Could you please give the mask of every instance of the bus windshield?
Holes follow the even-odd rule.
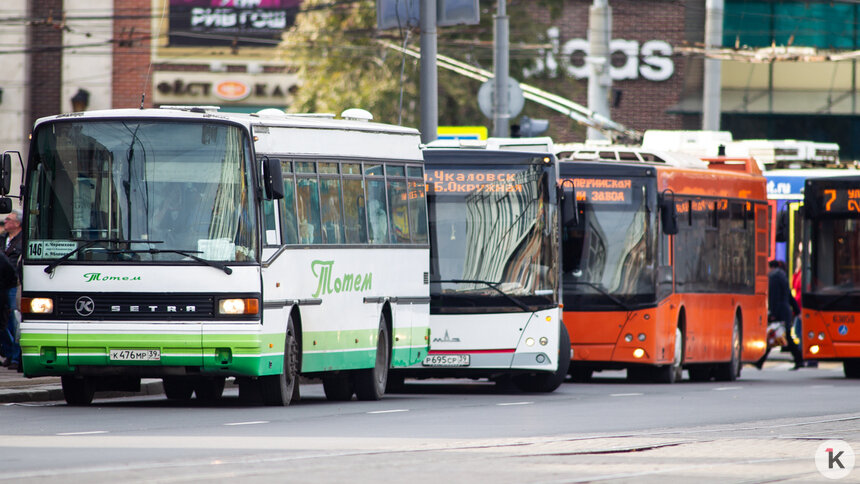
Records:
[[[95,260],[116,261],[190,261],[195,260],[232,262],[257,261],[258,249],[250,163],[252,159],[249,141],[243,129],[232,124],[130,119],[120,120],[65,120],[39,126],[34,134],[28,179],[27,247],[26,256],[29,260],[58,260],[66,256],[71,261]]]
[[[571,185],[576,188],[577,206],[579,217],[576,222],[563,228],[563,282],[566,304],[578,308],[609,307],[616,309],[628,309],[628,305],[653,301],[655,297],[655,250],[654,195],[653,180],[633,177],[616,178],[602,177],[563,178],[563,186],[569,195]]]
[[[860,217],[846,218],[828,218],[810,221],[812,234],[810,252],[812,261],[810,271],[804,276],[805,292],[818,296],[821,305],[829,305],[828,300],[838,305],[854,300],[855,310],[857,297],[860,293]]]
[[[524,311],[557,304],[557,274],[555,270],[558,250],[556,211],[550,199],[550,188],[554,183],[546,166],[532,162],[530,157],[521,164],[435,165],[428,159],[425,166],[430,218],[431,253],[431,312],[478,312],[494,309],[502,311]]]

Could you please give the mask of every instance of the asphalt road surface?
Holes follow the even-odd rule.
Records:
[[[566,383],[553,394],[525,394],[487,382],[440,380],[408,383],[406,390],[375,402],[327,402],[320,384],[302,385],[302,401],[285,408],[243,406],[231,386],[217,405],[169,402],[162,396],[97,399],[91,407],[70,407],[59,401],[0,406],[0,482],[309,482],[318,483],[393,482],[424,483],[691,482],[860,482],[860,470],[855,469],[839,481],[828,480],[816,468],[815,457],[823,441],[840,440],[860,452],[860,381],[845,379],[839,366],[823,364],[820,368],[789,371],[791,363],[774,363],[761,372],[746,366],[740,381],[729,383],[628,384],[622,372],[599,373],[592,384]]]

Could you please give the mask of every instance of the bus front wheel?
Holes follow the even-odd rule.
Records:
[[[670,364],[654,368],[654,382],[661,383],[671,384],[682,379],[684,350],[684,336],[680,327],[676,327],[674,345],[673,362]]]
[[[860,359],[849,359],[843,360],[843,367],[844,373],[846,378],[855,379],[860,378]]]
[[[288,406],[291,402],[295,389],[298,384],[299,362],[298,356],[299,350],[292,317],[291,315],[287,322],[283,360],[283,370],[281,374],[264,376],[259,379],[264,404],[270,406]]]
[[[89,405],[93,400],[95,389],[91,379],[71,376],[62,376],[61,381],[63,394],[67,404],[75,406],[82,406]]]
[[[741,350],[742,346],[739,319],[736,315],[734,322],[731,343],[731,358],[729,362],[716,365],[715,378],[718,381],[736,381],[740,375],[741,369]]]

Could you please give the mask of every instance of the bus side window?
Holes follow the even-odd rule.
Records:
[[[283,235],[284,243],[289,244],[298,244],[299,240],[297,224],[296,207],[296,201],[295,182],[291,174],[283,179],[284,187],[284,197],[282,200],[282,214],[281,218],[283,226]]]
[[[407,185],[405,180],[394,180],[388,179],[388,190],[390,213],[391,231],[393,243],[410,243],[410,238],[408,212]],[[403,167],[398,167],[402,170]]]
[[[297,203],[299,234],[299,239],[301,244],[318,244],[322,242],[321,233],[318,181],[315,175],[301,175],[304,173],[314,173],[314,163],[310,162],[296,162],[297,180]]]
[[[321,178],[320,183],[321,216],[322,226],[322,233],[325,244],[341,244],[344,240],[342,229],[343,225],[341,214],[341,206],[342,200],[340,188],[340,179],[334,178]]]
[[[412,241],[415,243],[428,243],[428,238],[427,209],[425,187],[422,171],[420,167],[408,167],[408,174],[410,178],[408,182],[409,191],[408,195],[409,203],[409,211],[410,231],[412,235]]]
[[[370,232],[370,242],[374,244],[384,244],[389,243],[388,228],[388,211],[386,202],[385,179],[376,179],[368,178],[366,182],[367,184],[367,200],[368,220]]]

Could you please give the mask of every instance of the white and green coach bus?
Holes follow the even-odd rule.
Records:
[[[333,400],[377,400],[384,394],[389,368],[410,366],[426,357],[429,341],[429,242],[419,133],[413,129],[370,122],[369,112],[349,109],[341,115],[231,114],[209,107],[95,111],[38,119],[33,132],[23,193],[24,241],[21,341],[25,376],[60,375],[67,403],[89,405],[96,390],[139,388],[140,378],[161,378],[168,399],[220,399],[227,376],[237,378],[240,399],[285,406],[298,397],[299,375],[322,380],[326,396]],[[3,155],[3,165],[10,165],[14,152]]]
[[[431,241],[430,272],[430,314],[431,342],[428,355],[412,367],[394,370],[392,384],[401,383],[404,378],[486,378],[496,381],[511,382],[524,391],[551,392],[558,388],[566,376],[571,356],[570,341],[562,320],[559,268],[560,244],[559,200],[556,157],[531,145],[507,145],[498,147],[449,148],[445,141],[430,144],[424,153]],[[492,138],[485,146],[498,145],[500,140]]]

